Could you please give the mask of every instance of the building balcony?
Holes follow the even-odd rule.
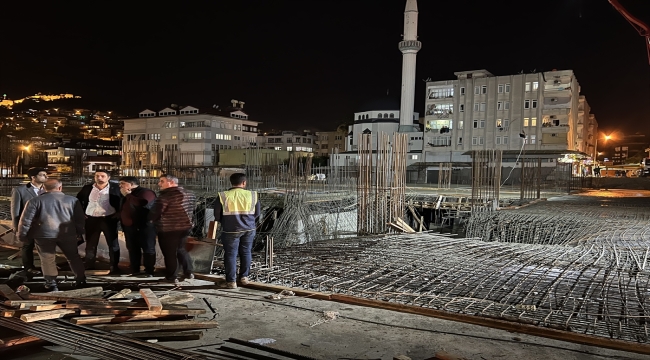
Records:
[[[563,124],[555,125],[551,123],[543,123],[542,126],[542,133],[568,133],[571,127],[567,124]]]

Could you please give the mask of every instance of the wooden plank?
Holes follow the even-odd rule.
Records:
[[[37,303],[21,303],[18,307],[18,309],[24,310],[22,309],[29,310],[33,306],[39,306],[52,305],[57,301],[53,301],[49,300],[51,301],[41,301]]]
[[[32,311],[45,311],[63,309],[67,308],[65,304],[51,304],[49,305],[33,305],[29,306],[29,310]]]
[[[111,270],[85,270],[85,275],[88,276],[100,276],[109,275],[110,271]],[[61,276],[75,276],[73,271],[59,271],[58,275]]]
[[[8,350],[13,347],[25,344],[33,344],[42,341],[40,338],[33,336],[22,335],[13,336],[8,338],[2,339],[2,343],[0,345],[0,349]]]
[[[17,258],[21,257],[21,251],[19,251],[13,254],[8,257],[7,256],[7,260],[13,260]]]
[[[154,329],[165,330],[187,330],[210,329],[218,327],[218,323],[215,321],[205,321],[182,320],[178,321],[149,321],[115,324],[106,324],[98,325],[95,327],[107,330],[150,330]]]
[[[39,312],[32,313],[20,315],[20,319],[24,322],[32,322],[52,319],[56,319],[64,317],[67,315],[71,315],[76,313],[76,310],[62,309],[60,310],[55,310]]]
[[[119,291],[119,292],[107,298],[109,300],[114,299],[118,299],[125,298],[125,296],[131,293],[131,289],[126,288]]]
[[[89,299],[88,298],[84,299],[67,299],[65,303],[69,305],[72,304],[87,305],[96,306],[107,305],[105,306],[118,305],[124,306],[129,305],[139,305],[146,306],[146,303],[143,301],[111,301],[101,298],[93,298]]]
[[[91,309],[83,308],[79,310],[79,315],[83,316],[92,315],[117,315],[124,316],[147,315],[159,315],[163,316],[170,315],[176,315],[195,316],[207,313],[205,309],[170,309],[156,310],[152,311],[147,309]]]
[[[150,311],[158,311],[162,310],[163,307],[160,301],[151,289],[146,288],[140,290],[140,293],[144,299],[147,304]]]
[[[28,305],[28,307],[32,305],[42,305],[53,304],[57,301],[51,300],[8,300],[4,302],[4,305],[12,307],[20,307],[24,304]]]
[[[577,333],[545,327],[485,317],[464,314],[454,313],[417,306],[400,304],[377,300],[358,298],[346,295],[331,294],[330,299],[341,303],[379,308],[407,313],[415,314],[471,324],[548,338],[593,346],[601,347],[650,355],[650,345],[642,343],[637,343],[624,341],[603,337]]]
[[[143,340],[150,339],[155,339],[161,342],[164,341],[179,341],[200,340],[203,335],[203,330],[194,330],[196,331],[176,332],[169,332],[153,331],[147,332],[127,333],[122,335]]]
[[[208,231],[206,237],[209,239],[215,240],[217,237],[218,227],[219,223],[216,221],[210,221]]]
[[[143,315],[127,316],[105,315],[92,316],[74,317],[70,319],[71,323],[82,325],[106,324],[113,323],[120,323],[136,321],[153,320],[181,320],[187,318],[183,315],[176,315],[172,316],[162,315],[157,314],[155,315]]]
[[[4,284],[0,284],[0,294],[8,300],[23,300],[23,298],[14,292],[8,285]]]
[[[66,300],[72,298],[80,298],[91,297],[103,294],[103,287],[93,287],[89,288],[71,290],[49,293],[31,293],[28,298],[36,300],[38,299],[51,300],[57,300],[61,301]]]

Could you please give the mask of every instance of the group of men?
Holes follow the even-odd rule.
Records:
[[[119,274],[120,248],[118,238],[118,223],[121,223],[129,255],[131,274],[153,278],[156,262],[156,237],[164,259],[165,269],[165,282],[178,283],[178,262],[181,266],[183,279],[194,278],[190,256],[186,250],[186,243],[194,224],[195,194],[178,185],[178,179],[170,175],[161,175],[158,183],[160,190],[158,197],[153,190],[141,187],[137,178],[130,176],[121,177],[118,184],[111,182],[109,173],[104,170],[97,170],[94,175],[94,183],[83,186],[76,197],[64,195],[60,180],[48,178],[46,169],[34,168],[28,170],[30,182],[13,189],[11,199],[11,212],[13,227],[18,238],[22,242],[21,255],[24,269],[32,276],[40,273],[34,265],[33,251],[35,246],[39,255],[46,291],[57,291],[57,267],[55,262],[56,246],[62,250],[75,276],[76,286],[82,287],[86,284],[85,270],[95,268],[98,245],[102,232],[108,246],[111,274]],[[260,213],[260,204],[256,192],[245,190],[246,178],[244,174],[238,173],[231,176],[232,189],[220,193],[214,204],[215,218],[222,225],[222,239],[225,255],[226,288],[237,288],[236,261],[240,258],[239,284],[247,284],[253,242]],[[85,242],[85,259],[81,259],[77,247]]]

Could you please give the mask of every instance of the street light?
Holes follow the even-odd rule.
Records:
[[[29,154],[30,149],[30,145],[26,145],[28,146],[23,146],[21,149],[21,174],[24,174],[24,166],[25,160],[24,153],[26,150]]]

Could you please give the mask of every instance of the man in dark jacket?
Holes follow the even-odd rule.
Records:
[[[141,258],[144,264],[146,277],[153,277],[156,258],[156,253],[155,249],[156,241],[156,233],[153,225],[148,218],[149,212],[156,198],[156,194],[152,190],[145,188],[139,186],[139,181],[136,177],[130,176],[121,177],[119,181],[120,190],[123,196],[122,203],[120,207],[120,219],[126,242],[129,252],[130,266],[132,275],[140,275]]]
[[[256,232],[256,224],[261,212],[261,207],[257,192],[245,190],[247,183],[246,175],[242,173],[231,174],[230,181],[232,186],[228,191],[220,192],[218,198],[213,205],[216,220],[221,224],[222,230],[221,238],[224,248],[224,265],[226,277],[225,287],[231,289],[237,288],[237,275],[236,270],[238,256],[240,260],[240,266],[239,283],[247,286],[252,256],[252,247]]]
[[[43,184],[48,180],[46,169],[42,168],[30,168],[27,173],[30,179],[30,182],[12,189],[11,198],[11,213],[13,229],[17,231],[21,215],[27,202],[31,199],[39,195],[43,192]],[[34,264],[34,239],[25,238],[21,247],[21,256],[23,267],[29,274],[34,275],[39,273]]]
[[[78,253],[77,242],[84,234],[84,215],[83,210],[78,200],[71,196],[63,194],[61,182],[56,179],[49,179],[44,185],[46,193],[28,201],[20,220],[17,233],[20,239],[32,238],[35,242],[41,262],[42,271],[46,281],[45,286],[47,291],[58,291],[56,279],[58,273],[55,261],[57,245],[66,257],[75,276],[77,286],[85,285],[85,273],[83,263]]]
[[[86,250],[85,263],[86,269],[94,269],[95,265],[97,249],[101,233],[103,233],[109,249],[110,263],[110,269],[112,274],[116,274],[120,272],[118,267],[120,256],[120,251],[117,228],[119,219],[119,211],[122,196],[118,184],[110,182],[110,174],[105,170],[96,170],[94,177],[95,182],[84,186],[77,195],[86,216],[85,222],[86,236]]]
[[[178,179],[170,175],[164,175],[160,177],[159,186],[161,190],[149,214],[150,219],[155,225],[158,237],[159,245],[163,254],[165,263],[165,282],[178,283],[177,274],[177,261],[181,264],[183,270],[184,278],[193,278],[191,259],[185,248],[186,242],[194,223],[193,218],[196,199],[194,194],[178,186]]]

